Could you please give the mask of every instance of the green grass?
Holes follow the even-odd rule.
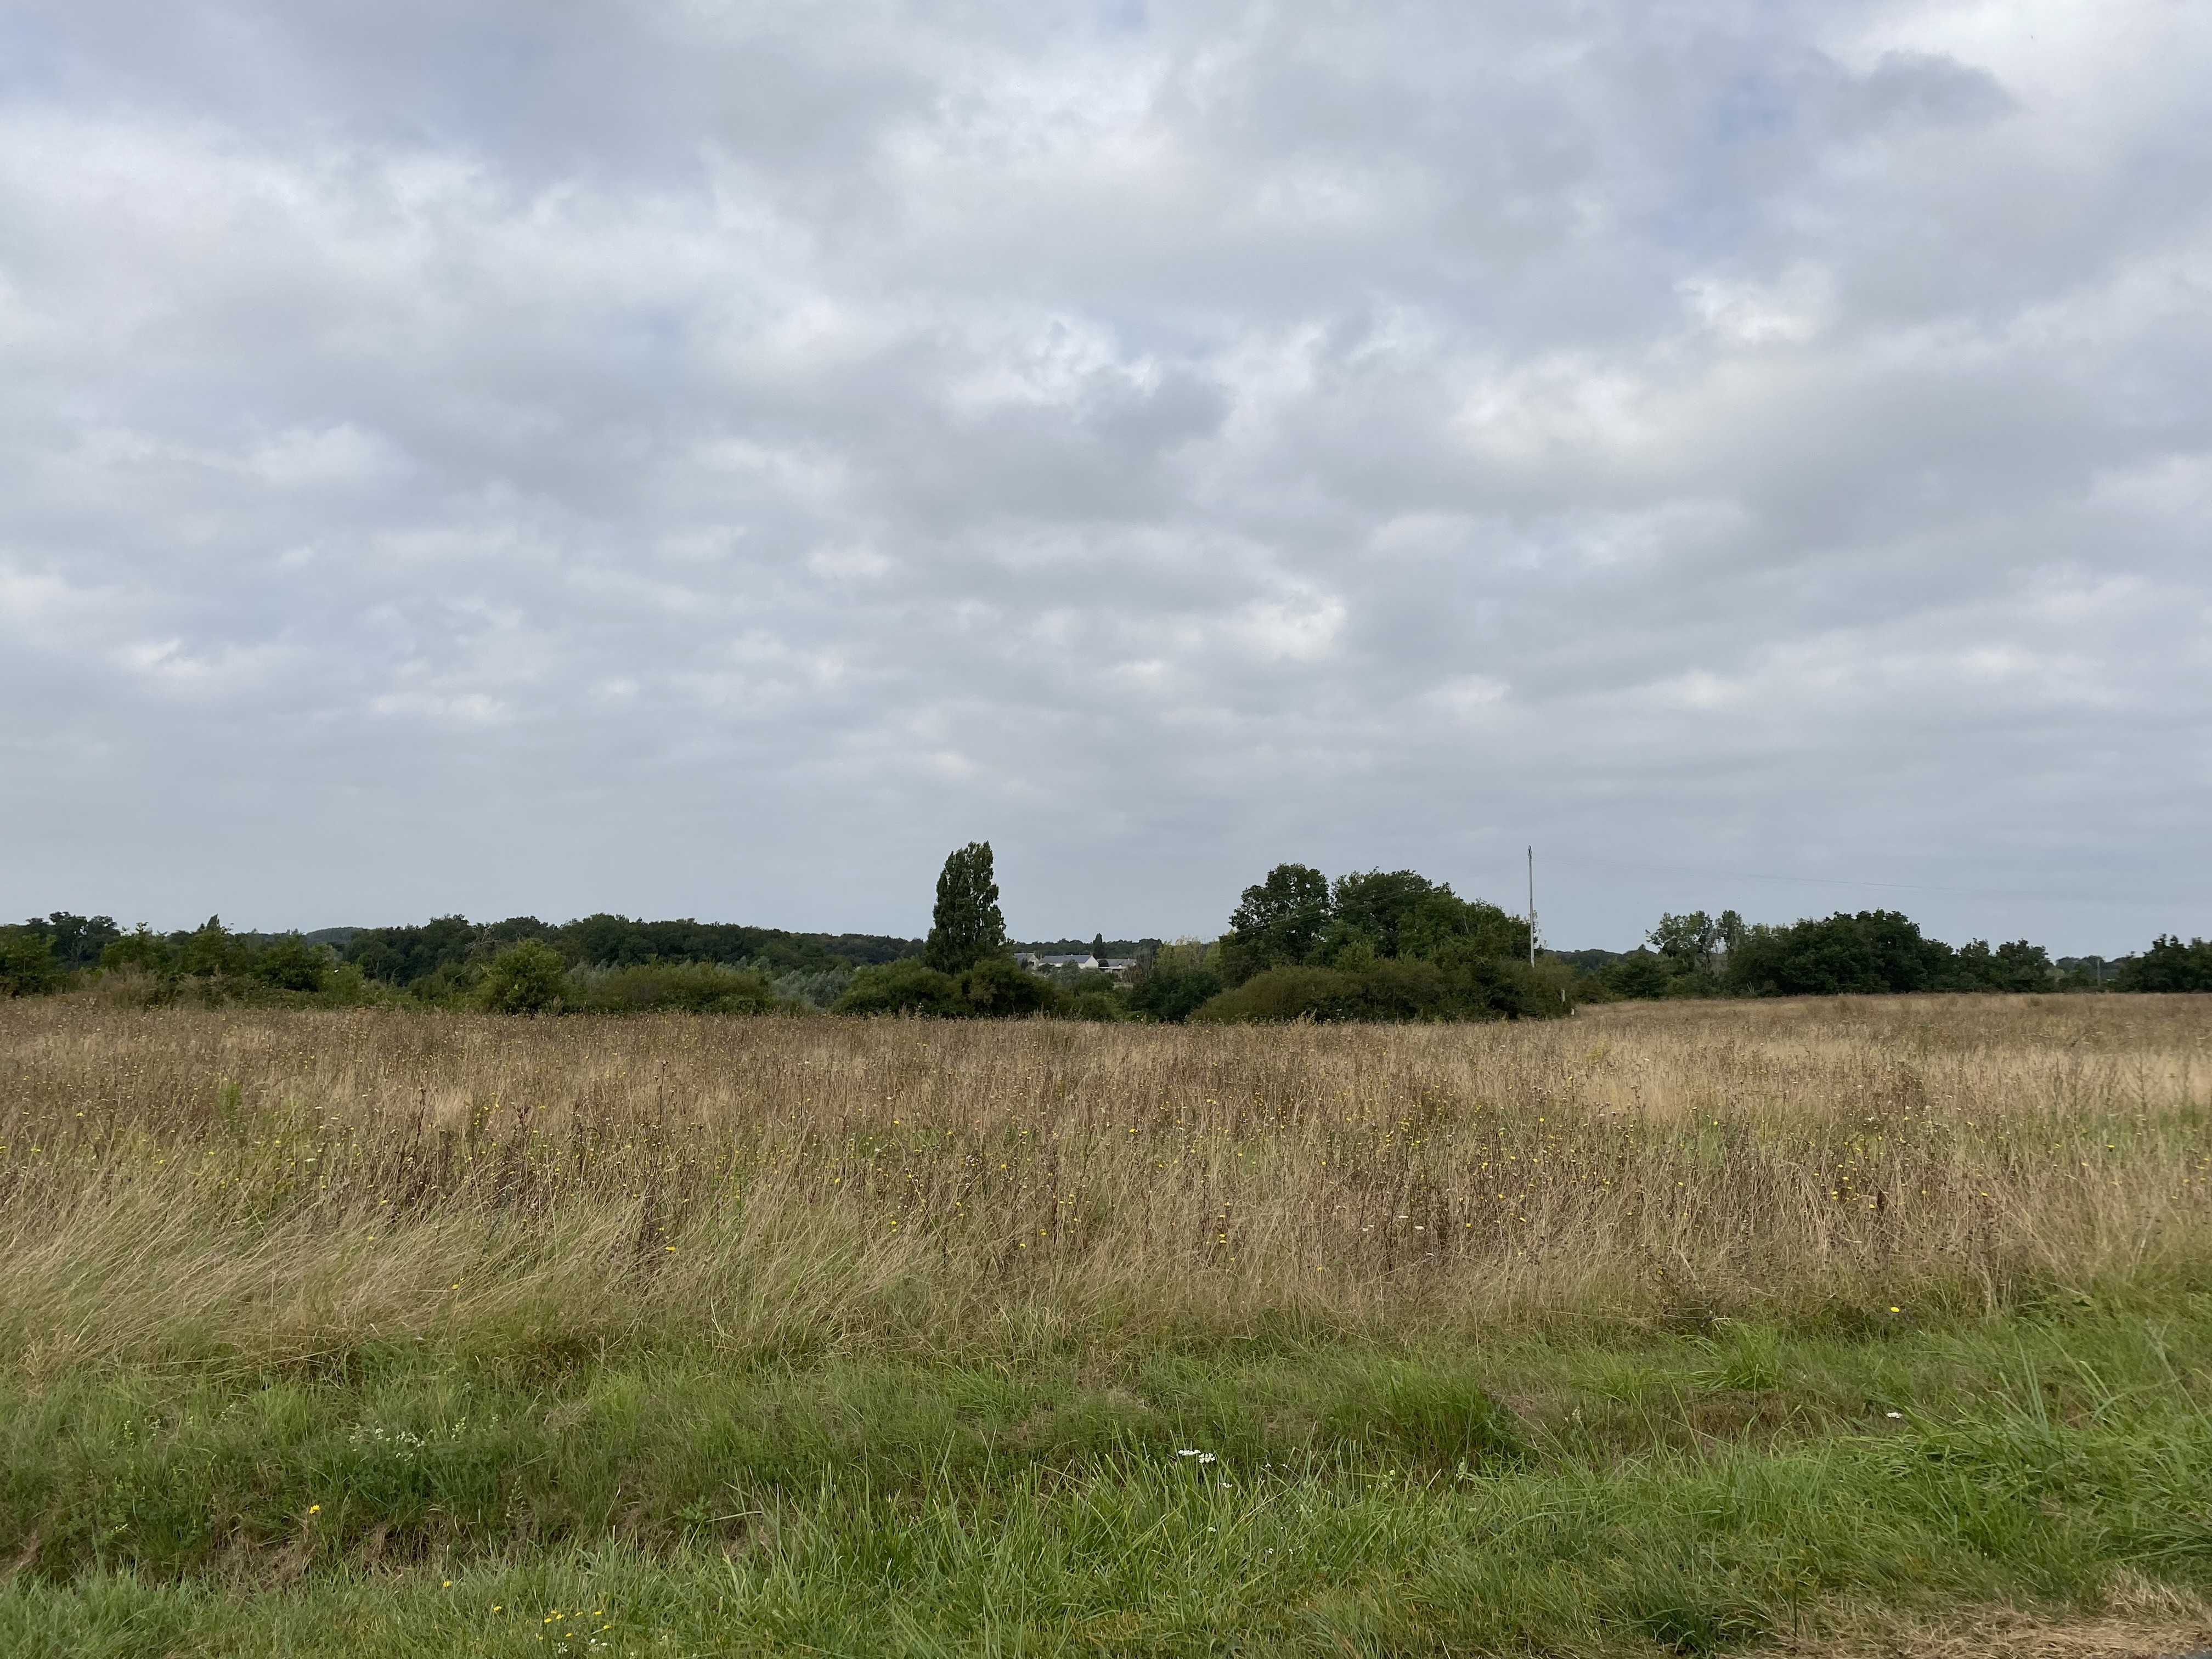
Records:
[[[280,1375],[65,1369],[0,1396],[0,1642],[6,1655],[1240,1653],[1708,1652],[1847,1626],[1859,1612],[2034,1606],[2058,1617],[2094,1610],[2121,1573],[2212,1589],[2212,1299],[2168,1291],[2155,1309],[2087,1306],[1844,1340],[1753,1327],[1583,1347],[1522,1337],[1465,1352],[1221,1343],[1101,1366],[1075,1353],[995,1370],[859,1361],[739,1369],[703,1347],[499,1361],[416,1344],[362,1348]]]

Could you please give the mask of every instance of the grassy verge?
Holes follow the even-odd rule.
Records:
[[[2083,1618],[2146,1582],[2212,1590],[2212,1418],[2205,1411],[2212,1301],[2193,1297],[2157,1316],[2100,1310],[1844,1343],[1752,1327],[1600,1349],[1511,1341],[1474,1354],[1355,1350],[1166,1352],[1109,1373],[1070,1358],[1016,1372],[855,1362],[731,1372],[708,1353],[637,1354],[545,1379],[413,1347],[356,1354],[346,1376],[74,1374],[5,1397],[5,1550],[18,1569],[0,1598],[0,1650],[11,1653],[1376,1653],[1704,1651],[1849,1633],[1875,1609],[1932,1619],[2002,1604]],[[2186,1594],[2168,1609],[2173,1641],[2196,1628]]]

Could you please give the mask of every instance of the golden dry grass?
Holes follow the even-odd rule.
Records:
[[[1729,1315],[1880,1325],[2124,1284],[2202,1263],[2212,1206],[2212,998],[2087,996],[1620,1006],[1540,1025],[1224,1029],[763,1018],[510,1020],[432,1013],[127,1010],[82,998],[0,1003],[0,1352],[38,1372],[80,1358],[294,1358],[422,1336],[568,1350],[672,1332],[742,1352],[1001,1352],[1278,1331],[1418,1338],[1532,1322],[1694,1322]]]
[[[2114,1575],[2094,1617],[2014,1608],[1978,1608],[1938,1616],[1869,1607],[1838,1613],[1826,1633],[1764,1649],[1785,1659],[2176,1659],[2212,1650],[2212,1603],[2188,1589],[2154,1582],[2124,1570]]]

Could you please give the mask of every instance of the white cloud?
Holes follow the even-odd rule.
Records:
[[[1259,659],[1312,662],[1333,653],[1348,617],[1345,601],[1333,595],[1302,592],[1283,598],[1256,602],[1243,608],[1226,631]]]
[[[1510,688],[1505,682],[1483,674],[1458,675],[1425,695],[1425,700],[1460,723],[1486,720],[1510,696]]]
[[[1716,275],[1701,275],[1683,279],[1676,284],[1686,307],[1701,324],[1722,339],[1737,345],[1800,344],[1814,338],[1825,326],[1833,300],[1833,283],[1826,271],[1801,264],[1771,283],[1747,282]]]
[[[261,442],[248,453],[246,469],[253,477],[278,489],[305,489],[341,487],[372,483],[394,471],[394,459],[386,444],[347,423],[321,429],[289,431]]]
[[[1662,703],[1692,710],[1720,709],[1741,702],[1748,690],[1745,684],[1700,669],[1693,669],[1652,685],[1650,694]]]
[[[373,714],[455,728],[472,728],[507,723],[514,712],[497,699],[483,693],[444,694],[427,691],[384,693],[370,697],[368,706]]]

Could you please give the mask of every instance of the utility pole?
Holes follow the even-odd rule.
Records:
[[[1533,844],[1528,847],[1528,964],[1534,966],[1535,963],[1536,915],[1534,896],[1533,872]]]

